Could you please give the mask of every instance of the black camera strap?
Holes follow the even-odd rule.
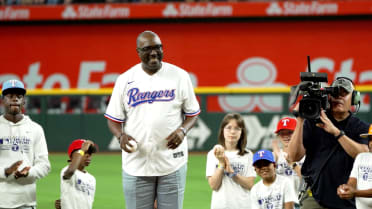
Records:
[[[315,178],[311,180],[311,186],[307,181],[307,188],[303,189],[306,191],[301,191],[301,193],[307,193],[307,191],[309,188],[311,192],[315,184],[318,180],[323,169],[331,157],[335,152],[340,144],[338,142],[332,149],[328,156],[327,157],[323,162],[320,167],[318,174],[315,177]],[[347,119],[346,126],[345,124],[344,130],[346,130],[348,128],[350,120],[351,120],[352,114],[349,110],[350,114]],[[301,198],[301,201],[299,197],[300,205],[302,205],[302,200],[306,199],[306,194],[300,194]],[[304,176],[304,178],[308,178],[310,176]]]
[[[338,147],[339,145],[339,143],[337,143],[333,148],[330,153],[327,157],[326,159],[320,167],[320,169],[318,173],[312,182],[312,186],[311,184],[310,189],[311,191],[314,185],[318,180],[323,169],[327,163]]]
[[[305,190],[300,191],[299,198],[299,202],[302,207],[302,201],[308,197],[307,192],[309,189],[311,192],[315,184],[318,180],[323,169],[329,160],[330,158],[334,153],[339,145],[338,142],[333,148],[330,153],[320,167],[320,169],[318,173],[315,178],[311,181],[311,184],[305,180],[305,181],[307,184],[306,188],[303,189]],[[304,179],[308,178],[310,176],[304,176]]]

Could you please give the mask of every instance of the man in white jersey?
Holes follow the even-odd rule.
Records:
[[[96,182],[95,177],[88,172],[85,168],[87,166],[91,163],[92,154],[96,152],[96,148],[94,143],[89,140],[77,139],[70,144],[68,148],[68,156],[71,159],[67,161],[71,163],[62,169],[61,174],[61,195],[61,199],[55,201],[55,209],[92,209],[95,194],[96,186]]]
[[[40,125],[34,122],[27,116],[22,113],[22,109],[25,104],[25,98],[26,90],[23,83],[18,80],[8,80],[3,83],[2,88],[2,96],[5,113],[0,116],[0,200],[0,209],[36,209],[36,181],[41,178],[45,177],[50,171],[50,164],[48,158],[48,152],[43,129]]]
[[[351,199],[355,197],[356,201],[356,209],[368,209],[372,208],[372,125],[371,123],[368,133],[363,134],[359,135],[364,138],[368,137],[368,142],[369,152],[366,152],[358,154],[354,162],[353,168],[351,172],[350,177],[347,183],[339,186],[337,190],[337,193],[341,199]]]
[[[163,55],[162,43],[158,35],[150,31],[144,31],[137,38],[137,52],[141,62],[119,76],[115,84],[111,98],[105,114],[110,131],[118,138],[122,150],[122,169],[124,193],[127,209],[153,209],[155,197],[159,209],[182,209],[186,177],[188,151],[186,135],[195,123],[200,110],[190,78],[187,72],[176,66],[162,61]],[[138,147],[136,151],[132,151],[129,140],[137,141]]]
[[[257,174],[261,177],[261,180],[254,185],[251,190],[251,201],[252,209],[293,209],[294,205],[294,202],[297,202],[297,198],[294,193],[294,189],[291,181],[287,178],[283,176],[277,175],[275,169],[275,162],[274,157],[271,151],[267,150],[258,150],[253,156],[253,165]]]

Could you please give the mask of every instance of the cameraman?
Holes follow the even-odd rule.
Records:
[[[306,181],[310,186],[309,197],[303,201],[303,205],[302,209],[316,209],[321,208],[344,209],[355,209],[355,200],[346,200],[340,199],[337,195],[337,187],[347,181],[349,175],[353,165],[354,159],[359,153],[368,151],[367,140],[361,138],[359,135],[368,131],[368,124],[355,117],[351,112],[352,105],[359,105],[359,97],[354,90],[354,85],[350,79],[343,77],[339,77],[332,83],[332,87],[339,87],[340,90],[337,97],[329,96],[330,102],[330,110],[325,111],[321,111],[320,119],[323,123],[316,123],[298,116],[298,104],[293,112],[297,118],[297,125],[290,141],[288,153],[290,161],[299,161],[306,153],[306,158],[301,171],[303,176],[307,176]]]

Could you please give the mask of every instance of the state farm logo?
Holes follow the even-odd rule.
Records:
[[[233,7],[230,5],[216,5],[212,3],[204,4],[188,4],[182,3],[180,4],[168,4],[162,12],[163,16],[168,17],[188,17],[209,16],[232,16],[233,12]]]
[[[163,11],[163,16],[167,17],[172,16],[176,16],[178,15],[178,11],[173,4],[168,4],[164,10]]]
[[[67,6],[63,12],[62,14],[62,18],[66,19],[70,18],[74,19],[72,18],[76,18],[77,15],[73,7],[71,6]]]
[[[109,5],[95,5],[91,6],[81,5],[76,7],[72,6],[66,6],[64,11],[63,11],[61,15],[63,19],[87,19],[108,18],[128,18],[130,15],[130,9],[127,7],[123,6],[119,6],[113,7]]]
[[[338,12],[338,4],[336,3],[323,3],[315,1],[311,1],[313,2],[285,2],[281,4],[277,2],[272,2],[266,10],[266,14],[274,16],[277,15],[318,15],[333,14],[337,14]]]
[[[272,3],[271,3],[269,7],[268,7],[266,11],[268,15],[280,15],[282,14],[282,10],[278,3],[276,2]]]
[[[2,7],[4,8],[0,8],[0,20],[23,20],[30,19],[30,10],[28,9],[20,9],[9,7]]]

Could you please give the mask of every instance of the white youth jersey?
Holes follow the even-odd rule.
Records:
[[[22,120],[16,123],[6,120],[3,115],[0,118],[0,200],[0,208],[17,208],[21,206],[36,206],[36,180],[44,177],[50,172],[50,164],[48,158],[48,152],[43,129],[40,125],[32,121],[29,117],[24,115]],[[9,167],[14,163],[20,160],[24,161],[23,162],[18,170],[20,170],[27,166],[31,167],[28,176],[15,179],[13,174],[5,178],[5,169]]]
[[[178,148],[173,150],[166,147],[167,142],[166,138],[174,131],[180,127],[183,121],[183,116],[194,116],[200,114],[200,108],[196,98],[190,78],[187,72],[178,67],[168,63],[162,62],[162,66],[160,70],[152,75],[147,74],[142,68],[141,63],[136,65],[124,73],[119,76],[115,84],[110,101],[105,114],[105,117],[116,122],[124,123],[124,131],[138,142],[138,150],[130,154],[122,150],[122,167],[125,172],[134,176],[161,176],[169,174],[177,170],[187,162],[188,152],[186,136]]]
[[[222,184],[218,191],[212,191],[211,209],[250,209],[250,191],[244,188],[240,185],[236,183],[233,179],[225,175],[222,180]],[[237,170],[239,175],[247,177],[256,177],[256,173],[253,166],[253,155],[251,151],[242,156],[238,155],[237,151],[233,152],[225,151],[225,154],[234,170]],[[218,160],[214,154],[214,149],[208,152],[207,158],[206,175],[207,177],[212,176],[215,172],[217,168],[218,164]]]
[[[360,190],[365,190],[372,189],[372,153],[366,153],[368,152],[364,153],[360,153],[356,158],[354,162],[353,168],[350,175],[351,178],[356,178],[357,180],[357,189]],[[370,198],[356,197],[356,208],[359,209],[368,209],[372,208],[372,198]]]
[[[287,153],[285,153],[281,148],[279,154],[277,161],[276,159],[277,165],[276,172],[279,176],[280,175],[287,177],[292,183],[294,187],[295,193],[297,196],[299,193],[301,179],[298,175],[296,171],[289,165],[286,159]],[[305,159],[305,155],[297,164],[301,167]]]
[[[60,187],[61,191],[61,209],[92,209],[96,187],[96,181],[94,177],[87,172],[81,172],[80,170],[76,170],[70,179],[63,179],[63,175],[68,166],[67,166],[62,169],[60,176],[61,183]]]
[[[298,202],[297,198],[294,192],[293,186],[291,184],[293,183],[289,179],[283,176],[277,175],[275,181],[269,186],[264,185],[262,179],[252,187],[251,193],[251,197],[252,209],[284,209],[284,204],[290,202],[294,202],[292,203]]]

